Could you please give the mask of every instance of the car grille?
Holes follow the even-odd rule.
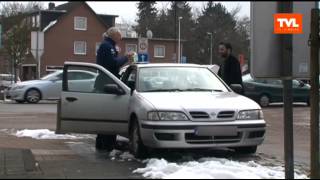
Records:
[[[192,112],[190,112],[190,116],[191,114],[192,118],[197,119],[208,119],[209,117],[209,116],[206,112],[194,111]]]
[[[220,111],[217,117],[217,118],[222,119],[226,118],[230,118],[234,117],[235,112],[233,111],[222,111],[221,113]]]
[[[210,144],[227,143],[235,143],[240,142],[242,135],[241,131],[240,133],[239,131],[236,136],[198,136],[193,133],[186,133],[185,135],[185,139],[187,143],[192,144]]]

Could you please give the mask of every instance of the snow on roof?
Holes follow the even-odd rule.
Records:
[[[46,31],[57,23],[57,20],[53,20],[55,21],[51,21],[43,30],[43,32],[47,32]]]

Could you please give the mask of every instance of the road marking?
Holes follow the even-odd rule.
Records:
[[[24,118],[36,118],[39,116],[9,116],[11,117],[7,116],[9,117],[0,117],[0,119],[11,119]]]

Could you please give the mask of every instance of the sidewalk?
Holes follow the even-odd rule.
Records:
[[[14,178],[23,179],[107,179],[111,178],[120,179],[142,179],[141,175],[132,173],[133,170],[140,168],[142,164],[133,161],[131,162],[125,162],[114,161],[110,159],[109,152],[96,152],[92,140],[88,140],[70,145],[64,140],[37,140],[29,138],[19,138],[5,134],[0,132],[0,179],[10,179]]]

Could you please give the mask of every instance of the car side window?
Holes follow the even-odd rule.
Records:
[[[104,90],[105,86],[109,84],[113,84],[117,85],[115,81],[110,77],[106,74],[100,70],[92,67],[73,66],[69,66],[67,70],[67,74],[68,74],[66,79],[67,81],[67,88],[64,87],[64,91],[65,90],[69,92],[92,93],[99,94],[107,94]]]

